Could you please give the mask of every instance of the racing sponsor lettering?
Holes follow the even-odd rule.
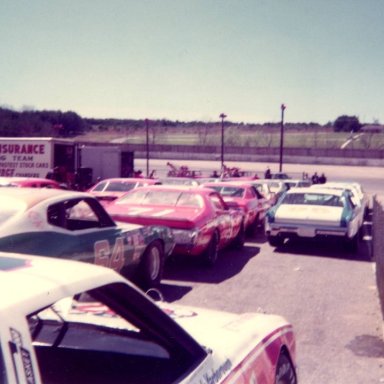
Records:
[[[232,366],[232,362],[228,359],[214,371],[212,368],[211,373],[204,373],[202,378],[199,383],[202,384],[215,384],[221,381],[222,378],[231,370]]]
[[[116,239],[112,252],[108,240],[104,240],[96,241],[94,245],[95,264],[103,266],[119,271],[122,269],[125,263],[124,250],[124,238],[120,237]]]
[[[22,335],[19,331],[14,328],[9,328],[10,333],[12,341],[9,342],[9,345],[12,357],[16,377],[18,376],[18,372],[17,367],[19,367],[18,361],[19,362],[21,361],[24,372],[24,375],[27,383],[34,384],[36,381],[34,372],[32,362],[30,351],[23,347]]]
[[[40,142],[36,143],[30,143],[18,141],[19,142],[4,143],[0,145],[0,176],[11,177],[45,177],[49,168],[51,168],[51,146],[47,143]]]
[[[141,248],[144,244],[144,239],[141,233],[139,232],[138,232],[131,235],[127,235],[127,243],[133,248],[133,252],[132,259],[134,261],[139,259],[141,255]]]
[[[45,152],[45,145],[43,144],[1,144],[0,147],[0,153],[7,154],[44,154]]]
[[[6,168],[4,169],[5,168],[0,168],[0,176],[11,177],[15,176],[14,175],[15,169]]]

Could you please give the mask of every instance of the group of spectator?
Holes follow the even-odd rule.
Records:
[[[327,180],[327,179],[324,173],[323,173],[320,175],[316,174],[318,173],[316,171],[312,176],[311,178],[312,184],[325,184]]]

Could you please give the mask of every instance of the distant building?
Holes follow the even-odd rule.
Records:
[[[360,131],[362,132],[369,133],[384,133],[384,125],[378,124],[367,124],[362,126]]]

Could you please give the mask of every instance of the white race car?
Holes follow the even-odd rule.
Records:
[[[356,182],[339,181],[337,182],[328,182],[324,184],[315,184],[310,187],[315,188],[326,188],[338,190],[347,190],[352,194],[352,198],[354,203],[357,207],[359,211],[359,215],[361,224],[362,226],[364,219],[367,215],[369,210],[369,200],[368,196],[365,192],[360,183]]]
[[[0,287],[2,294],[0,302],[0,383],[194,383],[199,384],[222,383],[264,383],[297,384],[295,366],[295,339],[292,327],[285,319],[279,316],[254,313],[240,315],[171,305],[165,303],[157,304],[117,273],[110,269],[85,263],[17,254],[0,253]]]
[[[344,189],[316,188],[311,187],[307,188],[293,188],[287,191],[275,206],[270,209],[267,213],[265,228],[269,243],[273,246],[282,246],[286,238],[321,238],[336,237],[344,240],[350,249],[355,250],[357,246],[359,233],[362,223],[359,215],[360,211],[359,206],[354,203],[352,194],[348,191]]]

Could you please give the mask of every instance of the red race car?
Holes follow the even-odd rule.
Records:
[[[101,204],[105,205],[126,193],[132,189],[142,186],[150,185],[159,183],[158,179],[142,178],[110,178],[102,180],[93,186],[87,191],[97,198]]]
[[[0,187],[9,187],[42,188],[65,189],[60,183],[54,180],[44,178],[24,177],[2,177],[0,180]]]
[[[115,220],[144,225],[161,224],[172,229],[176,244],[174,254],[201,256],[208,265],[212,265],[216,262],[219,251],[230,244],[237,248],[241,248],[244,244],[245,230],[244,214],[241,210],[229,208],[219,193],[209,188],[156,185],[138,188],[129,192],[120,198],[107,205],[106,209]]]
[[[245,215],[245,229],[250,232],[253,232],[259,225],[263,223],[264,217],[264,210],[260,193],[251,185],[249,181],[224,181],[220,182],[204,183],[202,187],[210,188],[216,191],[220,194],[227,205],[231,207],[243,210]]]

